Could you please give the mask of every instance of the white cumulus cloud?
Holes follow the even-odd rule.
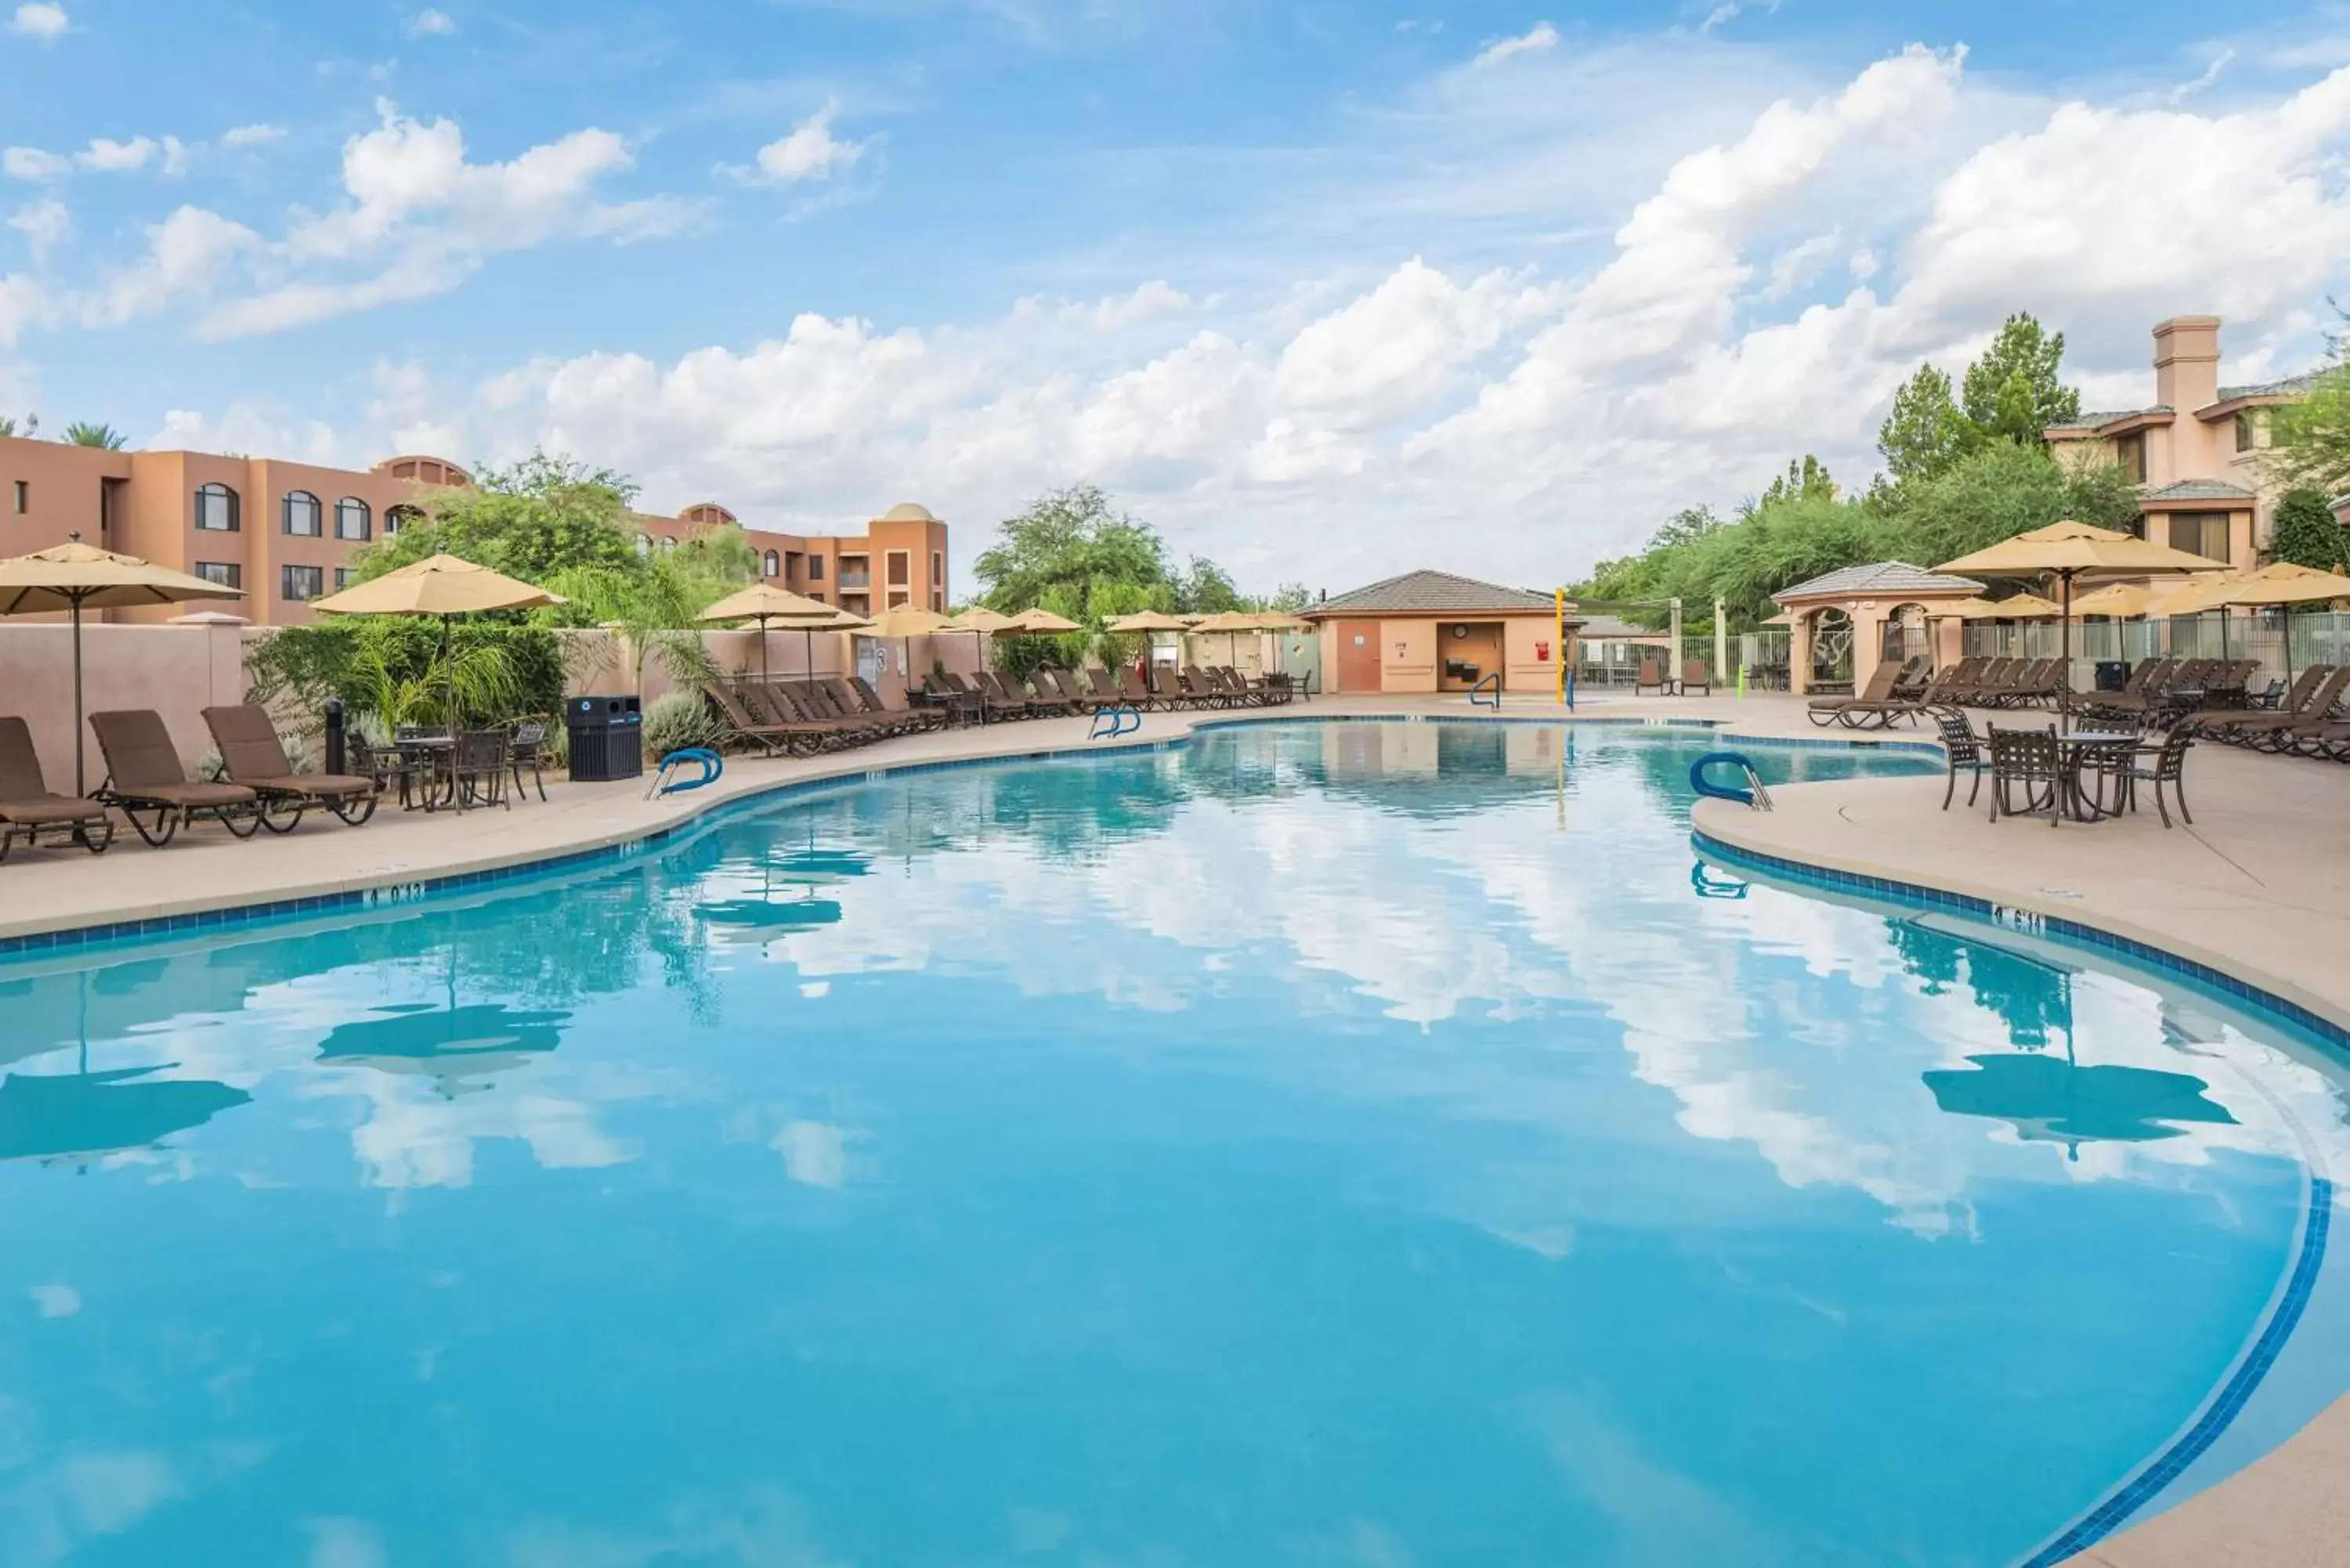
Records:
[[[457,30],[457,23],[449,14],[435,8],[427,8],[417,13],[407,21],[403,29],[409,36],[414,37],[454,35]]]
[[[284,127],[267,123],[252,123],[234,127],[222,134],[221,142],[224,147],[238,148],[265,144],[284,139],[287,133]]]
[[[32,0],[16,6],[10,29],[20,35],[45,39],[54,39],[69,30],[69,20],[63,5],[40,0]]]
[[[830,179],[851,169],[864,153],[868,142],[842,140],[832,133],[838,106],[828,104],[798,124],[785,135],[761,147],[755,155],[754,170],[733,171],[750,182],[783,185]]]
[[[1551,22],[1539,22],[1524,34],[1494,41],[1482,48],[1471,60],[1471,67],[1491,67],[1520,54],[1547,51],[1555,47],[1561,36]]]
[[[8,219],[8,227],[25,235],[35,260],[39,261],[69,240],[74,231],[72,216],[63,202],[50,196],[16,210]]]

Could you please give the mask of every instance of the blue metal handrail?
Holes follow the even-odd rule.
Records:
[[[1752,761],[1742,753],[1718,750],[1704,754],[1690,766],[1690,778],[1691,788],[1700,797],[1730,800],[1763,812],[1773,809],[1770,795]],[[1708,769],[1716,765],[1735,766],[1745,779],[1743,786],[1714,783],[1708,775]]]
[[[723,761],[716,751],[700,746],[672,750],[660,760],[646,798],[700,789],[715,783],[723,775]],[[672,776],[672,770],[681,770],[690,764],[701,770],[696,776]]]
[[[1122,704],[1096,709],[1088,740],[1115,738],[1139,731],[1143,723],[1140,712],[1131,705]],[[1104,721],[1108,721],[1108,728],[1104,728]]]

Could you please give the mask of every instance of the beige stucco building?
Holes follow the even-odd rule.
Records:
[[[1950,614],[1954,605],[1982,594],[1983,583],[1895,560],[1839,568],[1783,589],[1773,596],[1784,611],[1791,636],[1789,670],[1791,689],[1799,693],[1842,687],[1865,688],[1882,660],[1899,664],[1915,656],[1928,656],[1937,669],[1956,663],[1961,655],[1963,623]]]
[[[2044,431],[2052,452],[2066,464],[2114,462],[2140,487],[2147,537],[2244,569],[2254,567],[2272,529],[2274,506],[2280,492],[2262,459],[2270,444],[2270,410],[2302,397],[2314,378],[2304,375],[2261,384],[2222,386],[2219,381],[2221,321],[2215,316],[2184,316],[2163,321],[2153,328],[2153,400],[2137,409],[2089,412]]]
[[[236,611],[256,625],[298,624],[310,618],[309,601],[334,591],[347,577],[355,551],[418,514],[436,492],[473,483],[463,466],[429,455],[402,455],[359,472],[273,459],[185,452],[126,452],[0,436],[0,556],[22,555],[72,537],[237,587],[245,595]],[[947,600],[947,525],[918,504],[895,505],[857,535],[806,535],[745,527],[764,575],[809,596],[863,615],[907,602],[943,609]],[[650,550],[737,518],[723,506],[702,503],[673,517],[635,516],[639,548]],[[135,623],[167,620],[175,611],[164,607],[102,612],[106,619]]]
[[[1533,693],[1554,690],[1561,659],[1572,664],[1578,618],[1569,605],[1562,648],[1556,602],[1549,596],[1422,569],[1324,599],[1300,614],[1318,628],[1322,686],[1327,691],[1350,694],[1465,691],[1497,673],[1503,690]]]

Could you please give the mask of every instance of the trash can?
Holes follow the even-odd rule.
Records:
[[[590,695],[567,699],[570,779],[576,782],[600,782],[635,778],[642,775],[641,700],[635,695],[602,696]]]
[[[2095,687],[2098,691],[2117,692],[2126,690],[2131,665],[2126,660],[2098,660],[2095,666]]]

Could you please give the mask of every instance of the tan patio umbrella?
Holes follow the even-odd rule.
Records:
[[[2075,616],[2095,616],[2124,619],[2143,618],[2157,613],[2158,607],[2206,584],[2178,584],[2158,585],[2118,583],[2094,590],[2075,599],[2073,606]]]
[[[82,618],[85,608],[134,607],[204,599],[242,598],[240,590],[80,543],[77,533],[66,544],[0,562],[0,616],[68,611],[73,627],[76,794],[87,792],[84,746]]]
[[[950,624],[947,618],[927,608],[909,604],[888,609],[872,622],[871,636],[900,640],[904,674],[910,687],[911,683],[910,639],[914,636],[932,636],[947,628]]]
[[[440,553],[312,602],[315,612],[340,615],[388,615],[438,618],[442,625],[442,658],[449,670],[447,721],[452,736],[456,729],[453,662],[451,653],[452,618],[458,615],[545,607],[567,602],[557,595],[460,557]]]
[[[767,631],[770,621],[799,626],[806,632],[833,620],[840,613],[833,607],[763,581],[754,584],[709,606],[697,618],[705,623],[742,620],[755,621],[760,630],[763,681],[772,678],[768,659]],[[806,639],[812,676],[812,636]]]
[[[1981,576],[2054,575],[2061,584],[2060,718],[2069,708],[2061,699],[2069,693],[2071,672],[2071,620],[2074,580],[2080,573],[2141,576],[2224,570],[2227,565],[2122,533],[2067,519],[2025,533],[1935,567],[1937,571]]]
[[[1077,623],[1041,607],[1034,607],[1011,618],[1020,632],[1004,631],[997,635],[1063,635],[1080,631],[1084,628]]]
[[[1983,618],[2017,619],[2040,619],[2055,618],[2064,613],[2060,606],[2042,597],[2027,593],[2019,593],[2002,600],[1991,601]]]
[[[951,618],[946,629],[950,631],[968,633],[974,637],[974,646],[983,671],[986,666],[984,649],[987,639],[998,635],[1007,635],[1006,628],[1013,628],[1008,635],[1020,635],[1014,619],[983,606],[973,605]]]
[[[1143,635],[1148,648],[1150,635],[1158,633],[1184,634],[1190,632],[1198,618],[1186,618],[1155,610],[1149,610],[1118,618],[1106,623],[1105,630],[1117,635]]]
[[[1227,611],[1201,618],[1190,629],[1193,635],[1224,635],[1227,639],[1227,659],[1236,659],[1236,637],[1241,633],[1260,631],[1262,618],[1258,612]]]
[[[2251,573],[2188,587],[2165,604],[2164,614],[2196,615],[2215,609],[2221,610],[2222,658],[2227,659],[2228,609],[2237,607],[2267,607],[2328,602],[2350,597],[2350,577],[2288,562],[2278,562]],[[2288,680],[2292,671],[2289,624],[2285,629],[2285,663]]]

